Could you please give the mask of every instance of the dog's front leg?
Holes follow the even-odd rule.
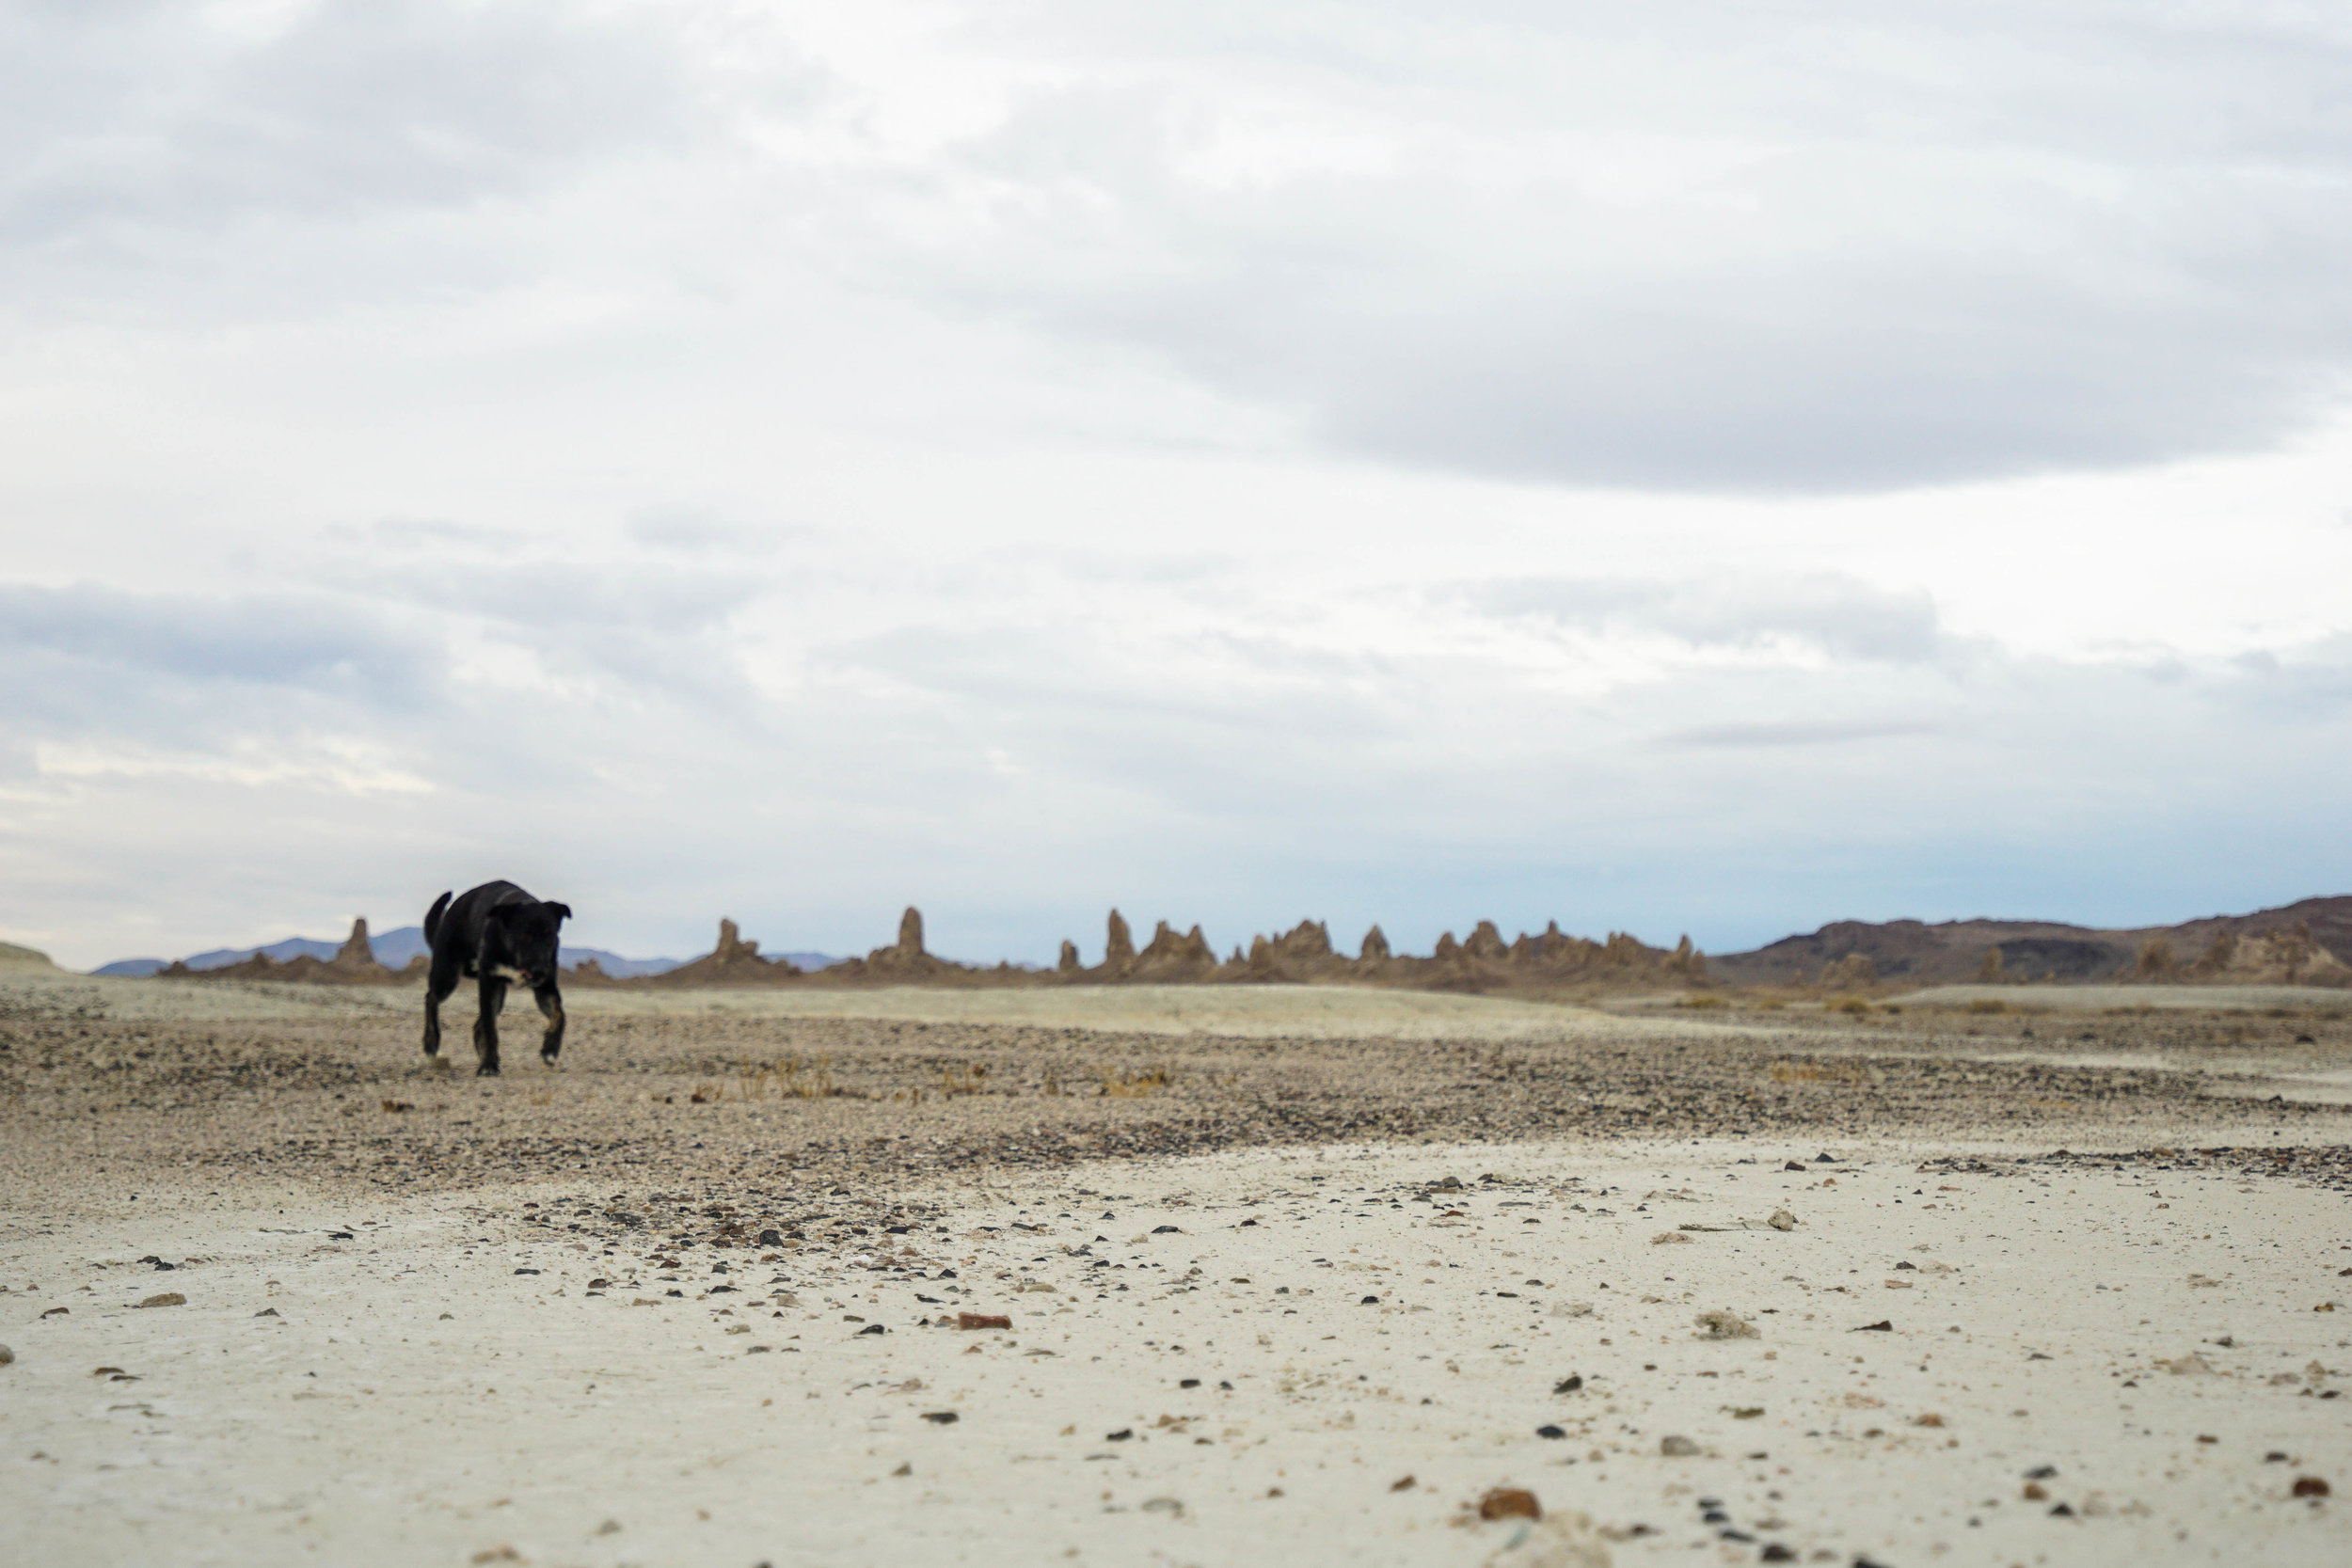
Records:
[[[485,974],[480,977],[478,994],[478,1014],[474,1027],[473,1037],[478,1059],[477,1076],[497,1076],[501,1072],[497,1019],[503,1006],[508,986],[503,979]]]
[[[542,1061],[551,1068],[555,1065],[562,1047],[565,1029],[566,1018],[557,981],[550,979],[533,989],[534,1000],[547,1021],[541,1050]]]

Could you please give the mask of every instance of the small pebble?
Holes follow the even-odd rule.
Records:
[[[1481,1520],[1491,1521],[1508,1518],[1524,1518],[1538,1521],[1542,1516],[1540,1503],[1532,1492],[1523,1489],[1497,1487],[1485,1493],[1478,1502],[1478,1513]]]

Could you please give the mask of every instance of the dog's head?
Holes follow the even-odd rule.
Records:
[[[557,976],[561,923],[573,913],[563,902],[533,902],[500,904],[489,911],[485,919],[494,927],[510,962],[527,985],[538,986]]]

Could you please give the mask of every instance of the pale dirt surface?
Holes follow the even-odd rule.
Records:
[[[568,999],[575,1011],[642,1016],[676,1014],[682,1009],[768,1017],[844,1018],[1248,1037],[1495,1040],[1550,1039],[1633,1033],[1684,1035],[1704,1032],[1685,1020],[1621,1017],[1587,1008],[1408,990],[1331,986],[1058,986],[1034,990],[964,990],[904,987],[866,990],[758,989],[682,992],[581,989]]]
[[[1453,1038],[1422,1009],[1276,1031],[1285,995],[1235,1003],[1230,1034],[1151,1029],[1170,1004],[1102,994],[1092,1028],[1038,1018],[833,1017],[713,1011],[689,992],[665,1012],[580,1008],[562,1071],[538,1067],[531,1013],[509,1011],[508,1076],[480,1081],[417,1066],[413,1009],[262,995],[243,1021],[139,1003],[105,1016],[0,998],[0,1514],[24,1562],[445,1563],[1351,1562],[1568,1565],[1752,1561],[2065,1563],[2341,1562],[2351,1451],[2352,1186],[2346,1109],[2255,1095],[2281,1069],[2344,1071],[2348,1052],[2324,1020],[2308,1044],[2168,1035],[2053,1041],[1954,1035],[1950,1020],[1683,1022],[1663,1032],[1572,1012],[1498,1034],[1493,1005],[1470,1003]],[[1462,1524],[1463,1505],[1500,1484],[1533,1489],[1551,1522]],[[1012,1316],[1005,1333],[924,1325],[962,1308]],[[1758,1332],[1716,1339],[1694,1320],[1721,1309]],[[2292,1498],[2306,1475],[2337,1496]]]
[[[2320,1009],[2352,1014],[2352,993],[2342,989],[2286,985],[2150,985],[2058,986],[1946,985],[1914,991],[1892,1000],[1924,1006],[1964,1006],[1979,1002],[1997,1002],[2023,1009],[2073,1012],[2129,1012],[2146,1009],[2200,1010]]]

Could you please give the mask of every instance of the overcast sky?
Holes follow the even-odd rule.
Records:
[[[1104,910],[1204,925],[1219,947],[1315,915],[1350,946],[1374,919],[1411,951],[1481,918],[1733,950],[1835,918],[2004,914],[2155,923],[2352,888],[2352,11],[2326,3],[1692,3],[695,4],[36,0],[0,10],[0,934],[76,964],[416,921],[435,893],[503,875],[577,908],[573,939],[638,954],[703,952],[722,913],[773,949],[872,947],[918,902],[940,952],[1048,960],[1064,934],[1098,955]]]

